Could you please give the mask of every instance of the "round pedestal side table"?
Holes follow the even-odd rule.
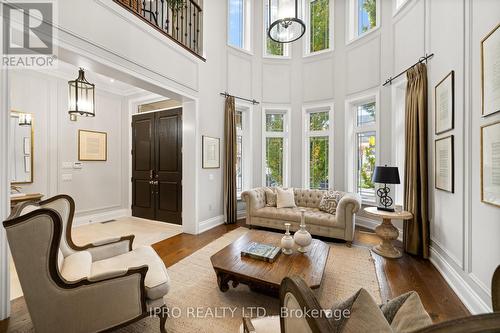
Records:
[[[409,220],[413,218],[412,212],[404,211],[397,211],[393,212],[378,210],[377,207],[368,207],[364,209],[365,213],[372,217],[382,218],[382,224],[376,227],[375,232],[381,239],[381,243],[373,247],[374,252],[386,258],[401,258],[402,254],[401,251],[394,247],[393,241],[397,239],[399,235],[399,231],[392,223],[391,219],[402,220]]]

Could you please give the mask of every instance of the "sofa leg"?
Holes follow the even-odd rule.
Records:
[[[162,305],[160,313],[159,312],[158,316],[160,320],[160,333],[167,333],[167,332],[165,328],[166,321],[168,317],[168,314],[167,307]]]
[[[352,247],[352,241],[347,241],[346,244],[347,247],[350,248]]]

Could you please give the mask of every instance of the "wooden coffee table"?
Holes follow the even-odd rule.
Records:
[[[232,286],[237,287],[239,283],[248,285],[251,290],[268,294],[278,297],[281,281],[288,276],[300,276],[310,288],[314,289],[320,287],[330,248],[327,244],[319,240],[314,239],[305,254],[298,252],[295,247],[293,254],[289,255],[280,254],[274,263],[270,263],[246,257],[241,257],[241,250],[245,249],[251,241],[279,246],[283,234],[257,230],[250,231],[211,257],[211,261],[217,276],[218,288],[223,292],[229,291],[229,282],[232,281]]]

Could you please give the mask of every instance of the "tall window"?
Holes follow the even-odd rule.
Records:
[[[306,53],[313,53],[330,49],[332,43],[333,31],[331,21],[331,17],[330,0],[306,0],[306,14],[308,25],[306,48]]]
[[[350,0],[349,7],[349,21],[348,19],[349,27],[348,26],[349,34],[349,40],[353,40],[379,26],[379,15],[378,11],[380,7],[380,0]]]
[[[242,105],[236,105],[236,141],[237,145],[236,164],[236,183],[237,197],[240,198],[242,192],[250,188],[251,184],[251,172],[252,168],[251,163],[252,158],[251,155],[251,141],[250,114],[251,112],[249,107]]]
[[[370,30],[375,27],[376,27],[377,23],[376,13],[377,11],[376,0],[358,0],[358,9],[357,7],[358,13],[358,36]]]
[[[264,56],[269,57],[289,57],[289,44],[285,44],[276,42],[270,39],[268,35],[269,19],[269,0],[263,0],[264,6],[263,4],[264,11],[263,16],[264,20],[264,26],[263,30],[264,36],[263,35],[264,45]],[[277,2],[271,0],[271,6],[277,6]],[[273,10],[276,11],[275,7]]]
[[[371,181],[376,163],[376,105],[375,101],[370,101],[355,106],[354,110],[356,119],[354,131],[355,139],[355,165],[356,163],[355,176],[356,180],[355,184],[356,190],[365,201],[375,201],[375,184]]]
[[[332,148],[333,146],[331,141],[333,137],[331,133],[332,126],[331,121],[331,106],[323,106],[309,109],[305,109],[304,115],[305,117],[305,148],[306,154],[305,177],[305,186],[314,189],[328,189],[333,186],[332,177],[333,173],[332,166]]]
[[[250,24],[251,20],[251,0],[228,0],[228,44],[234,47],[247,50],[250,50],[250,34],[251,28]]]
[[[288,180],[287,174],[288,166],[288,110],[269,109],[265,110],[264,119],[264,143],[263,141],[264,149],[264,180],[265,186],[288,186]]]

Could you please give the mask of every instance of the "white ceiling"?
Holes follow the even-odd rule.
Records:
[[[145,90],[132,86],[128,84],[103,75],[91,71],[85,70],[85,76],[88,81],[95,84],[98,91],[100,89],[105,91],[123,96],[128,96],[146,92]],[[59,61],[57,68],[45,69],[40,69],[39,71],[45,74],[68,80],[75,80],[78,76],[78,67],[61,61]]]

